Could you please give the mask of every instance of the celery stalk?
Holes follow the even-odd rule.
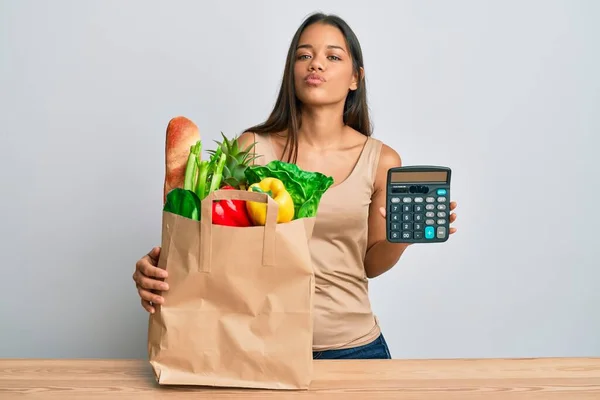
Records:
[[[198,176],[197,183],[195,191],[198,197],[202,200],[206,197],[206,183],[209,170],[209,162],[205,160],[198,162]]]
[[[216,190],[220,188],[221,183],[222,179],[224,166],[226,161],[226,154],[221,153],[212,176],[211,183],[209,189],[209,193]]]
[[[198,142],[190,147],[190,151],[187,162],[184,179],[184,189],[189,190],[193,190],[198,170],[198,161],[200,158],[200,153],[202,146],[201,141],[196,141]]]

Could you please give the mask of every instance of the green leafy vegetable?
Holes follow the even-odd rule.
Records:
[[[311,172],[300,169],[297,165],[276,160],[274,160],[263,166],[261,165],[253,165],[244,170],[248,185],[258,182],[267,177],[273,177],[281,180],[286,189],[293,199],[295,211],[295,219],[316,216],[318,206],[323,195],[332,185],[334,181],[332,177],[323,174],[318,172]]]
[[[198,221],[200,218],[201,202],[195,192],[181,188],[175,188],[167,194],[165,205],[164,204],[163,210],[169,212],[188,218]]]

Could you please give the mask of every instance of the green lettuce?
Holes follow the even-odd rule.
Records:
[[[281,180],[294,201],[295,214],[294,219],[310,217],[316,216],[318,207],[323,194],[331,187],[334,182],[333,178],[318,172],[311,172],[303,170],[294,164],[283,162],[278,160],[274,160],[265,165],[251,165],[245,171],[245,175],[249,186],[254,183],[260,182],[263,178],[272,177]]]

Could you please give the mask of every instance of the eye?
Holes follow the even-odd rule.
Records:
[[[335,60],[333,61],[338,61],[342,59],[337,56],[333,55],[331,56],[329,56],[329,58],[333,58]]]
[[[305,54],[303,55],[301,55],[297,56],[297,59],[300,60],[308,59],[310,56]]]

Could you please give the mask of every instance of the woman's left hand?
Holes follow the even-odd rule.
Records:
[[[457,218],[456,213],[452,212],[452,211],[456,209],[457,205],[457,201],[451,201],[450,204],[450,211],[451,211],[449,219],[450,224],[452,224],[456,219]],[[380,210],[381,215],[385,218],[386,216],[386,209],[383,207],[381,207]],[[454,227],[450,227],[449,232],[451,234],[455,233],[457,229]]]

